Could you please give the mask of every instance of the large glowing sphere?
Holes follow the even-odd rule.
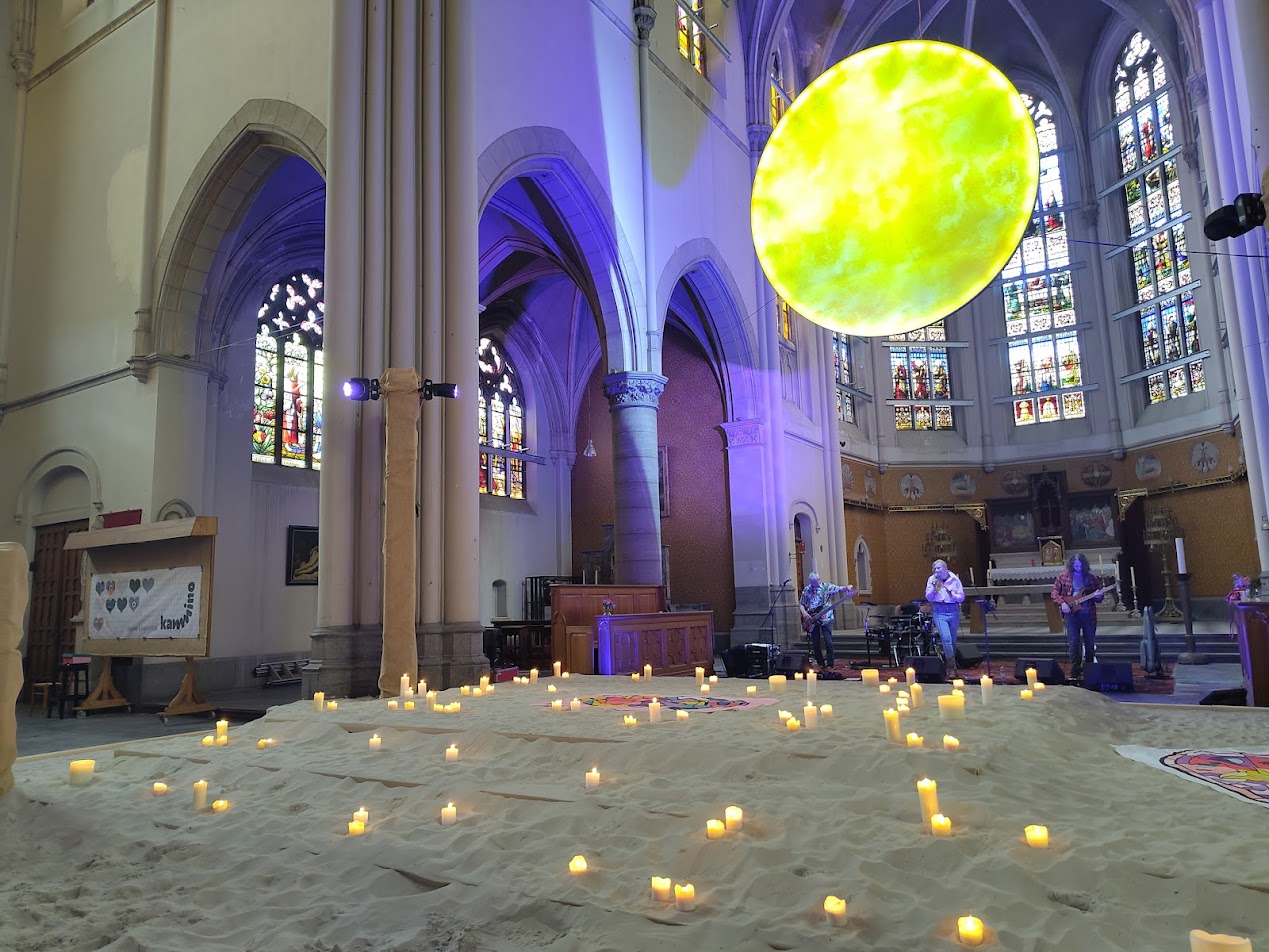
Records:
[[[1019,93],[993,65],[963,48],[931,41],[903,41],[871,48],[846,59],[823,74],[796,99],[773,132],[758,165],[752,197],[752,229],[758,257],[774,289],[806,318],[834,330],[862,336],[881,336],[915,329],[949,314],[972,299],[998,274],[1017,246],[1035,207],[1038,181],[1038,149],[1033,123]]]

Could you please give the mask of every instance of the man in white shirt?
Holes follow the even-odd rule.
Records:
[[[948,677],[953,678],[957,676],[955,645],[960,622],[960,606],[966,597],[960,578],[950,571],[945,561],[940,559],[933,562],[932,573],[927,582],[925,596],[931,606],[934,624],[942,642]]]

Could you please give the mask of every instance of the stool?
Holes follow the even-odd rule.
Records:
[[[39,699],[38,703],[47,708],[50,702],[50,692],[53,685],[51,682],[36,682],[29,685],[29,705],[28,716],[30,716],[36,707],[38,694]]]

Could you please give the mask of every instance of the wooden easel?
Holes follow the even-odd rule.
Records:
[[[160,712],[160,717],[164,719],[169,716],[210,712],[215,711],[215,706],[206,702],[201,695],[196,684],[195,666],[193,657],[186,657],[186,669],[179,689],[177,693],[164,710]]]
[[[90,711],[122,707],[129,712],[132,706],[127,698],[119,692],[113,683],[111,670],[113,658],[105,657],[97,684],[92,692],[74,709],[78,716],[84,716]]]

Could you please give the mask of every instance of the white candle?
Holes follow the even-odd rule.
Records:
[[[630,676],[633,682],[639,682],[641,678],[640,672],[632,672]]]
[[[1190,931],[1190,946],[1191,952],[1254,952],[1249,938],[1235,936],[1223,934],[1211,934],[1199,929]]]
[[[701,684],[699,689],[702,694],[709,694],[711,689],[710,685],[707,683],[703,683],[705,684]]]
[[[794,679],[799,681],[804,679],[804,673],[799,671],[794,673]]]
[[[455,743],[452,743],[445,751],[445,762],[450,763],[457,762],[459,758],[459,751]]]
[[[1047,848],[1049,845],[1049,834],[1046,826],[1040,825],[1029,825],[1024,828],[1024,833],[1027,844],[1034,848]]]
[[[410,687],[410,680],[407,673],[403,673],[400,679],[400,683],[399,694],[404,696]]]
[[[694,886],[691,884],[674,884],[674,891],[676,908],[680,911],[694,911],[696,904]]]
[[[360,836],[364,834],[365,830],[365,826],[364,822],[355,819],[347,822],[348,836]]]
[[[313,707],[316,712],[321,712],[323,709],[325,697],[324,692],[314,692],[312,697],[313,703]]]
[[[412,687],[407,686],[402,693],[402,697],[409,698],[414,696],[414,692]]]
[[[1025,674],[1027,681],[1029,687],[1033,687],[1038,677],[1037,669],[1033,667],[1029,667],[1025,669]]]
[[[876,687],[879,683],[879,669],[862,669],[861,674],[863,685],[870,687]]]
[[[193,788],[193,808],[196,812],[200,812],[206,809],[207,803],[208,782],[205,780],[195,781]]]
[[[645,664],[643,670],[643,676],[644,680],[650,680],[652,677],[652,673],[653,673],[651,664]]]
[[[556,685],[552,684],[548,684],[547,689],[547,693],[557,693],[557,689]]]
[[[932,835],[939,837],[946,837],[951,836],[952,830],[950,819],[940,813],[933,815],[930,819],[930,824]]]
[[[1046,690],[1046,686],[1044,682],[1036,681],[1032,688],[1034,693],[1040,693]]]
[[[708,682],[712,685],[716,685],[718,683],[719,679],[717,675],[710,675],[708,678]]]
[[[583,855],[577,854],[569,861],[569,873],[575,875],[583,873],[587,871],[587,862]]]
[[[600,782],[601,776],[597,767],[593,767],[590,771],[584,774],[584,781],[585,789],[589,790],[597,788]]]
[[[327,712],[334,712],[338,710],[338,704],[336,700],[332,700],[325,703],[325,708]]]
[[[214,740],[215,746],[226,746],[229,741],[227,734],[215,736]]]
[[[807,674],[806,682],[807,690],[807,698],[813,698],[816,694],[818,676],[815,671],[812,671]]]
[[[230,804],[227,799],[216,799],[212,805],[212,811],[215,813],[223,813],[229,808]]]
[[[551,709],[554,711],[559,712],[563,710],[563,701],[560,699],[556,699],[551,701]]]
[[[390,711],[394,711],[398,710],[398,701],[395,699],[391,699],[387,701],[387,709]]]
[[[658,699],[654,697],[648,706],[649,723],[659,723],[661,719],[661,705]]]
[[[368,810],[363,806],[353,813],[353,819],[364,824],[368,822]]]
[[[783,694],[787,683],[786,675],[770,675],[768,679],[769,685],[769,690],[774,694]]]
[[[980,677],[980,686],[982,703],[985,704],[989,703],[992,693],[993,681],[987,674]]]
[[[636,726],[638,722],[636,716],[628,714],[623,716],[623,726]]]
[[[937,783],[933,780],[926,777],[917,782],[917,787],[923,821],[928,825],[932,816],[940,813],[937,795]]]
[[[581,711],[582,707],[582,703],[579,698],[574,697],[570,702],[569,706],[570,712],[576,713]]]
[[[905,671],[906,682],[911,685],[916,683],[916,673],[914,668],[908,667]]]
[[[369,750],[374,751],[378,751],[381,749],[382,741],[381,737],[376,733],[369,738]]]
[[[1177,558],[1178,574],[1186,574],[1187,570],[1184,546],[1184,540],[1179,537],[1175,539],[1175,543]]]
[[[415,710],[415,701],[410,700],[405,701],[403,706],[405,711],[411,711]]]
[[[883,694],[887,694],[891,692],[891,686],[888,684],[880,684],[878,687],[879,693]]]
[[[964,680],[959,678],[952,680],[951,684],[954,690],[963,690],[964,686]]]
[[[479,680],[479,687],[482,689],[487,689],[490,683],[490,679],[488,675],[482,675]]]
[[[817,728],[818,713],[818,709],[812,701],[804,706],[802,722],[806,729],[813,730]]]
[[[801,728],[801,724],[800,720],[794,717],[789,717],[785,722],[787,729],[791,731],[799,731]]]
[[[900,733],[899,712],[895,709],[891,708],[883,711],[883,715],[886,731],[888,741],[895,742],[900,742]]]
[[[713,840],[722,838],[726,829],[724,822],[715,818],[707,819],[706,828],[707,839]]]
[[[733,832],[740,831],[743,827],[743,811],[739,806],[732,805],[725,808],[725,821],[726,829]]]
[[[152,795],[159,796],[165,795],[168,791],[168,787],[166,783],[157,781],[152,784]]]
[[[819,713],[822,718],[827,718],[831,717],[833,713],[833,709],[831,704],[824,704],[820,706]]]
[[[427,706],[431,707],[436,703],[437,693],[434,691],[428,691],[425,695],[425,701]]]
[[[568,679],[571,677],[571,673],[567,671],[565,671],[560,675],[564,679]]]
[[[203,747],[211,747],[215,745],[216,739],[214,735],[205,735],[200,742]]]
[[[539,670],[536,668],[531,668],[529,673],[528,682],[529,684],[533,684],[537,683],[538,679]]]
[[[1029,700],[1033,699],[1033,690],[1024,688],[1020,690],[1020,698],[1023,700]]]
[[[456,809],[454,803],[451,802],[441,809],[441,825],[446,826],[453,825],[456,820]]]
[[[698,686],[704,681],[705,675],[705,669],[701,666],[696,666],[694,670],[695,678]]]
[[[984,928],[981,920],[973,916],[967,916],[958,918],[958,934],[959,940],[962,945],[973,947],[981,945],[983,940]]]
[[[654,901],[668,903],[674,901],[674,897],[671,889],[672,884],[670,878],[666,877],[651,876],[650,880],[651,888],[651,896]]]
[[[945,750],[954,751],[959,749],[960,745],[959,739],[951,735],[944,735],[943,740],[943,745]]]
[[[919,683],[915,683],[911,685],[911,707],[914,709],[919,709],[923,707],[923,686]]]
[[[747,685],[746,688],[746,695],[756,695],[757,691],[757,685]]]
[[[790,711],[779,709],[776,714],[782,725],[793,715]]]
[[[470,685],[461,685],[460,688],[460,696],[472,696],[472,689]]]
[[[554,661],[553,666],[554,676],[558,678],[561,676],[562,670],[562,662],[558,661]]]
[[[823,908],[826,924],[838,926],[845,925],[847,921],[847,903],[844,899],[831,895],[824,900]]]
[[[471,695],[474,697],[480,697],[485,695],[487,689],[478,686],[472,689]]]
[[[223,719],[216,721],[216,737],[227,736],[228,726],[228,721]]]
[[[676,710],[676,719],[680,721],[685,721],[689,719],[689,712],[685,710]]]

